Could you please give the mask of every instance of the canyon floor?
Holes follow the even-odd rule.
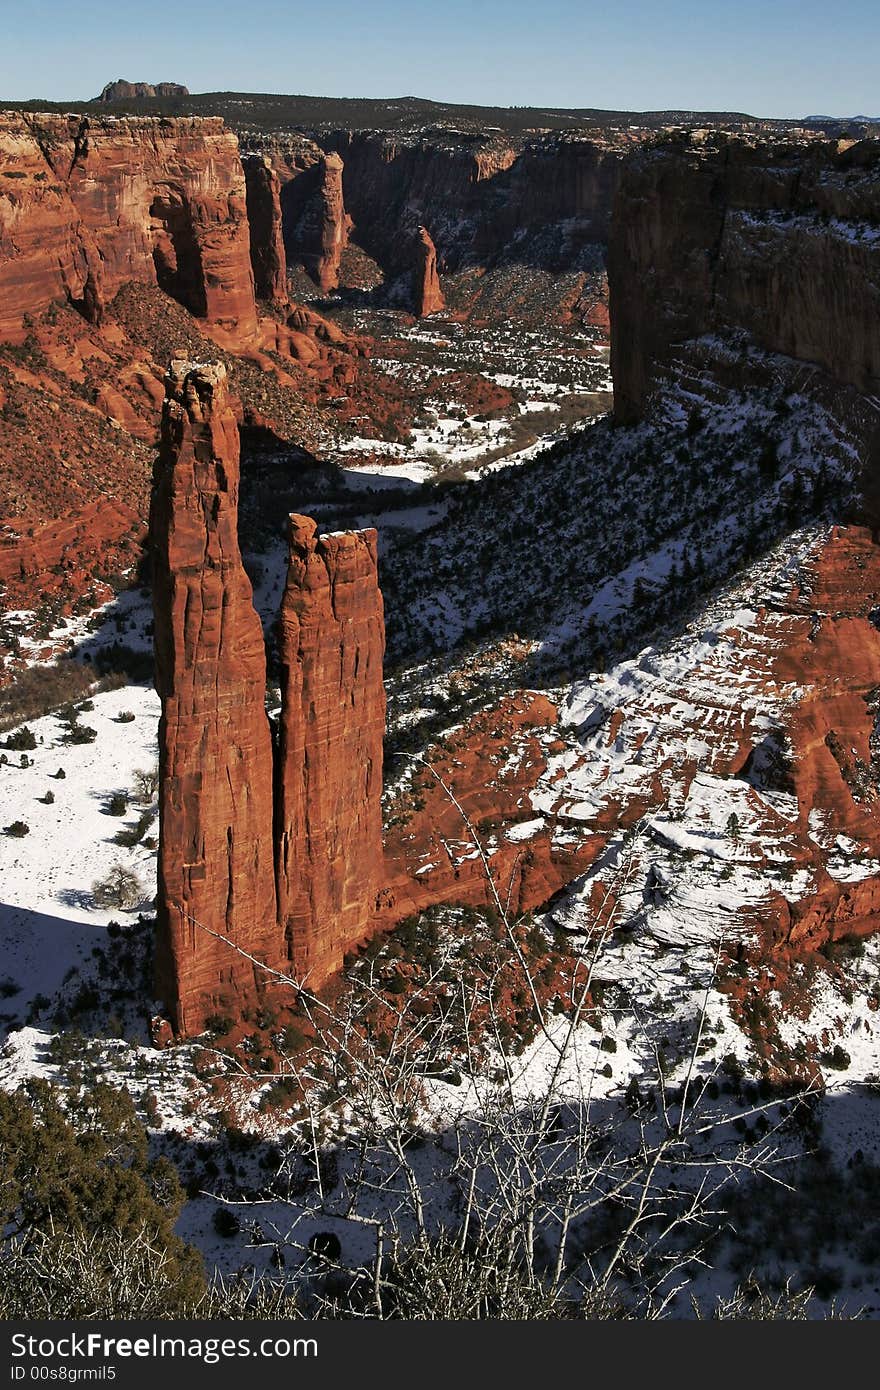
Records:
[[[530,1018],[530,1000],[509,995],[502,1029],[438,1030],[429,1068],[413,1071],[408,1159],[435,1214],[454,1210],[450,1157],[455,1141],[505,1096],[525,1114],[552,1091],[561,1132],[596,1133],[612,1177],[674,1123],[689,1143],[669,1159],[667,1180],[687,1195],[721,1165],[735,1177],[713,1189],[713,1229],[674,1272],[653,1269],[658,1298],[684,1317],[750,1278],[778,1290],[792,1277],[815,1288],[814,1316],[836,1306],[880,1317],[875,1199],[880,1148],[880,952],[857,889],[880,870],[869,732],[839,686],[870,693],[880,682],[880,646],[873,645],[880,570],[868,533],[844,522],[856,484],[855,449],[838,417],[797,390],[673,388],[645,424],[620,428],[611,421],[607,341],[599,330],[468,322],[446,313],[421,321],[344,295],[319,304],[346,329],[372,337],[371,382],[397,403],[408,429],[377,428],[375,411],[327,411],[311,454],[274,442],[243,458],[242,538],[273,665],[272,625],[283,582],[282,518],[292,509],[314,515],[323,530],[376,525],[388,626],[385,850],[411,870],[436,906],[349,962],[349,979],[326,997],[338,1011],[365,980],[380,1010],[393,1011],[402,991],[440,1016],[454,975],[496,968],[499,915],[475,904],[493,871],[503,908],[515,886],[535,907],[517,925],[548,1011],[589,960],[593,986],[570,1041],[562,1018],[543,1032]],[[320,1140],[330,1155],[323,1183],[303,1174],[298,1136],[314,1117],[295,1072],[311,1027],[292,991],[241,1025],[223,1017],[197,1042],[157,1051],[149,1035],[151,908],[155,892],[157,696],[151,686],[151,600],[131,571],[108,603],[57,623],[48,612],[12,608],[2,616],[5,649],[18,674],[67,652],[117,675],[62,697],[53,711],[4,724],[0,1017],[4,1028],[0,1085],[100,1076],[131,1091],[154,1145],[176,1162],[190,1193],[178,1228],[220,1271],[277,1269],[279,1247],[295,1262],[318,1231],[337,1235],[346,1262],[369,1261],[377,1221],[396,1218],[406,1232],[406,1173],[375,1154],[371,1183],[354,1184],[366,1120],[341,1087],[322,1107]],[[832,727],[814,714],[840,697]],[[119,865],[130,879],[112,903]],[[218,1233],[217,1210],[235,1217]]]

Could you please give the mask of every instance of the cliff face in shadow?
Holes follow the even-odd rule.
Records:
[[[636,154],[627,162],[615,202],[610,234],[609,283],[613,319],[612,358],[616,417],[627,423],[642,416],[652,379],[684,343],[707,335],[738,340],[742,357],[750,346],[820,368],[835,382],[872,396],[880,389],[880,336],[877,332],[880,283],[880,141],[763,145],[719,138],[704,144],[693,137]]]

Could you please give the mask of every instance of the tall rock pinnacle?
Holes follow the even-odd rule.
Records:
[[[293,235],[297,254],[324,294],[338,287],[341,256],[351,232],[351,220],[346,214],[343,195],[343,161],[337,153],[323,155],[315,171],[315,183],[313,191],[302,212]]]
[[[246,183],[247,210],[250,233],[250,251],[256,296],[280,307],[287,306],[286,258],[282,232],[282,215],[280,201],[280,183],[269,159],[262,155],[250,154],[242,159]]]
[[[445,302],[441,288],[437,267],[436,249],[433,241],[425,226],[419,226],[413,245],[412,291],[414,311],[418,317],[426,316],[445,308]]]
[[[315,986],[341,966],[344,950],[367,934],[383,879],[381,804],[385,697],[382,676],[384,645],[383,605],[377,577],[377,533],[373,530],[317,536],[315,521],[295,514],[290,517],[290,567],[281,611],[279,644],[282,667],[282,708],[277,767],[276,819],[279,916],[294,971]]]
[[[282,703],[276,758],[265,708],[266,668],[263,633],[236,537],[240,445],[224,367],[173,362],[167,377],[161,449],[156,467],[151,513],[157,687],[163,702],[160,729],[160,823],[156,987],[177,1034],[199,1033],[212,1013],[238,1014],[243,1002],[273,982],[259,964],[286,968],[315,989],[342,965],[344,953],[377,929],[376,903],[384,884],[381,806],[385,698],[382,676],[385,625],[377,575],[377,538],[375,530],[316,536],[316,523],[297,514],[290,518],[290,566],[280,619]]]
[[[278,942],[272,844],[272,744],[265,708],[265,653],[261,623],[252,603],[252,588],[242,564],[237,535],[239,445],[237,425],[228,397],[225,367],[173,362],[167,377],[161,447],[155,473],[151,515],[154,573],[156,679],[163,706],[160,727],[160,825],[156,986],[179,1032],[199,1032],[206,1018],[261,983],[251,961],[202,928],[219,933],[262,960],[273,956]]]

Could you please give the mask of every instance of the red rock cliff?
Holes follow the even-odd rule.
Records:
[[[27,334],[23,315],[41,313],[54,299],[71,302],[93,319],[99,314],[97,252],[69,196],[65,183],[54,175],[24,116],[17,113],[0,114],[0,340],[21,343]]]
[[[7,341],[24,340],[23,314],[40,314],[55,298],[73,302],[94,322],[99,320],[104,305],[127,281],[156,284],[197,316],[229,335],[230,344],[251,342],[257,332],[244,176],[235,135],[218,118],[121,118],[3,113],[0,119],[0,332]]]
[[[198,1032],[211,1012],[222,1011],[231,999],[252,994],[260,976],[248,960],[192,923],[191,917],[262,959],[272,960],[277,941],[272,829],[272,744],[265,708],[265,654],[262,627],[252,601],[252,587],[243,567],[237,537],[239,441],[223,367],[173,363],[168,377],[160,455],[157,461],[151,515],[154,574],[156,678],[163,705],[160,726],[160,829],[157,940],[157,990],[181,1033]]]
[[[279,915],[294,971],[315,987],[341,966],[344,952],[369,933],[379,892],[384,882],[381,806],[385,698],[382,677],[384,645],[383,605],[377,577],[376,531],[317,536],[315,521],[294,514],[290,520],[290,568],[281,610],[279,647],[282,664],[282,709],[277,765],[276,822]]]

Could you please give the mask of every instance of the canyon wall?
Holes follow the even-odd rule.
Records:
[[[595,271],[608,233],[611,207],[621,163],[632,138],[624,131],[609,139],[552,135],[513,139],[439,129],[419,135],[394,135],[381,131],[315,130],[308,134],[246,133],[242,145],[270,159],[281,181],[285,241],[289,263],[303,265],[325,292],[338,284],[340,254],[350,235],[378,262],[389,281],[400,280],[400,298],[419,316],[442,307],[438,288],[424,295],[426,247],[434,248],[436,269],[445,273],[468,266],[523,263],[555,274],[580,267],[585,255]]]
[[[653,376],[682,343],[707,335],[736,340],[740,358],[750,345],[817,366],[836,381],[871,396],[880,391],[880,178],[880,142],[755,145],[719,136],[709,143],[694,137],[633,155],[626,165],[615,202],[610,235],[609,282],[613,326],[612,355],[616,416],[626,423],[641,418]]]
[[[381,807],[385,699],[382,678],[384,627],[374,531],[317,536],[314,521],[291,517],[289,574],[281,612],[282,701],[276,759],[266,709],[265,641],[238,545],[239,444],[235,410],[227,388],[225,367],[174,362],[168,374],[161,449],[156,466],[150,524],[153,557],[156,682],[162,701],[160,728],[160,815],[156,987],[177,1033],[198,1033],[212,1014],[235,1012],[273,981],[249,957],[276,969],[292,970],[314,989],[341,967],[344,954],[374,930],[377,899],[384,882]]]
[[[41,314],[54,300],[72,303],[92,322],[100,322],[106,304],[128,281],[157,285],[196,316],[226,332],[238,344],[254,339],[257,326],[244,174],[235,135],[217,118],[86,117],[6,112],[0,115],[0,338],[21,343],[28,333],[23,316]]]
[[[587,138],[537,137],[520,144],[442,132],[435,137],[397,137],[377,132],[336,132],[320,140],[343,157],[345,201],[363,245],[382,262],[390,257],[393,265],[397,228],[415,215],[431,235],[443,268],[454,269],[468,259],[485,260],[499,254],[514,238],[563,221],[578,222],[581,236],[600,243],[607,238],[610,210],[619,172],[621,154]]]
[[[65,181],[57,178],[24,116],[12,112],[0,115],[0,340],[22,343],[27,333],[23,316],[40,314],[54,300],[68,301],[94,321],[100,311],[98,253],[69,195]]]

